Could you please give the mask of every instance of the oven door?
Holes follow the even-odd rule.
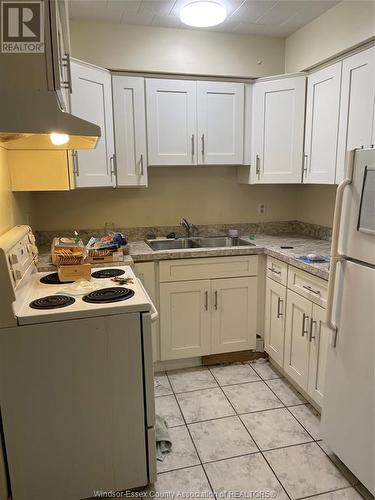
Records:
[[[343,205],[342,220],[339,241],[339,251],[346,256],[357,261],[363,262],[375,266],[375,149],[355,150],[352,179],[352,183],[347,188],[344,194]]]

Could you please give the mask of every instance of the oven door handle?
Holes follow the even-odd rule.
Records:
[[[158,311],[157,310],[145,288],[140,278],[138,278],[139,285],[140,285],[148,300],[151,306],[151,322],[155,322],[158,319],[159,315]]]

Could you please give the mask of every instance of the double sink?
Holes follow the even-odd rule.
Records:
[[[233,238],[222,236],[216,236],[212,237],[194,237],[174,239],[167,239],[145,240],[145,241],[154,251],[167,250],[172,250],[198,248],[222,248],[248,246],[255,246],[254,244],[246,240],[239,238]]]

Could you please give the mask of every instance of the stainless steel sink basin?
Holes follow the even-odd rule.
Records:
[[[254,244],[240,238],[233,238],[222,236],[216,236],[212,237],[200,237],[196,239],[196,240],[200,247],[204,248],[217,247],[224,247],[247,246],[255,246]]]
[[[254,244],[240,238],[231,238],[223,236],[218,236],[214,237],[206,237],[186,238],[176,239],[154,240],[146,240],[146,242],[154,251],[167,250],[197,248],[210,248],[219,247],[223,248],[227,247],[244,246],[255,246]]]
[[[186,249],[193,248],[198,248],[199,246],[194,240],[190,239],[168,239],[164,240],[146,240],[146,242],[152,249],[156,251],[161,250]]]

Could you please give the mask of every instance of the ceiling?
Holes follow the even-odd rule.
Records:
[[[228,17],[221,25],[211,28],[205,30],[245,34],[286,37],[314,19],[339,2],[339,0],[219,0],[227,7]],[[181,6],[192,0],[69,0],[70,19],[150,26],[193,29],[182,24],[179,19],[179,13]]]

